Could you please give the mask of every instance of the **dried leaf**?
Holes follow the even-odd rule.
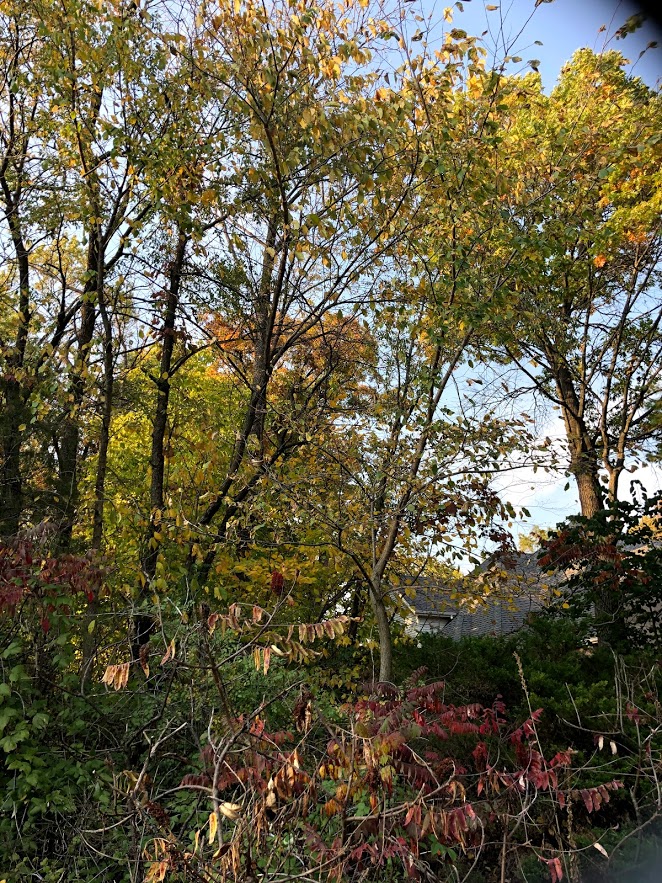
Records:
[[[208,841],[210,845],[213,843],[216,837],[218,825],[218,817],[216,811],[211,811],[209,818],[209,837]]]
[[[223,816],[229,820],[236,821],[240,814],[242,809],[242,805],[228,802],[223,802],[219,804],[218,809]]]
[[[168,859],[157,862],[152,862],[144,879],[146,883],[159,883],[164,880],[168,869]]]
[[[146,678],[149,678],[150,671],[148,662],[149,654],[149,648],[148,644],[143,644],[140,648],[139,655],[139,659],[140,665]]]
[[[175,639],[173,638],[168,645],[166,652],[161,660],[160,665],[162,666],[175,657]]]
[[[129,661],[118,665],[108,665],[102,678],[102,682],[108,686],[112,686],[117,691],[121,689],[127,685],[128,681],[130,666]]]

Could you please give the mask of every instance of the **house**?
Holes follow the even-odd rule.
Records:
[[[406,632],[413,637],[428,633],[442,633],[456,640],[466,637],[487,635],[504,636],[525,627],[530,615],[542,610],[550,598],[554,586],[562,578],[557,574],[547,574],[539,566],[536,553],[514,553],[506,558],[498,559],[493,557],[455,585],[419,577],[407,583],[414,591],[414,595],[404,594],[405,612],[398,617],[404,622]]]

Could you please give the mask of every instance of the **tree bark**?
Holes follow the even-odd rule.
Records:
[[[603,493],[599,480],[598,452],[585,421],[583,408],[576,391],[570,371],[564,363],[560,363],[551,353],[550,363],[555,364],[556,386],[562,409],[570,455],[570,471],[576,480],[582,516],[591,517],[604,509]]]
[[[581,511],[582,515],[590,518],[604,509],[602,490],[598,480],[597,469],[581,460],[570,464],[577,485]]]
[[[381,586],[377,587],[370,585],[370,598],[378,634],[380,655],[379,682],[391,682],[393,671],[393,654],[390,622],[381,591]]]
[[[157,392],[151,441],[150,462],[151,473],[150,484],[150,515],[143,542],[141,557],[141,583],[139,595],[142,601],[148,596],[150,586],[156,575],[160,542],[157,538],[160,532],[164,506],[165,466],[165,442],[168,420],[175,337],[175,328],[183,268],[188,238],[180,228],[175,252],[169,270],[169,281],[165,312],[163,317],[162,340],[159,374],[155,381]],[[152,618],[142,613],[135,616],[133,622],[132,648],[134,661],[139,660],[141,647],[148,643],[153,626]]]
[[[4,395],[4,412],[0,418],[0,455],[2,459],[0,478],[0,536],[9,536],[18,533],[23,507],[23,486],[20,451],[23,432],[20,428],[25,421],[25,407],[29,393],[22,379],[30,320],[30,304],[29,255],[23,240],[18,214],[18,208],[8,189],[3,175],[2,182],[6,205],[6,212],[18,268],[19,282],[19,320],[13,352],[7,359],[7,371],[1,381],[1,388]]]
[[[103,529],[106,473],[113,403],[114,379],[114,370],[112,328],[105,300],[104,286],[102,276],[103,268],[99,267],[98,305],[103,327],[104,340],[103,345],[104,379],[102,412],[95,483],[95,491],[93,519],[92,547],[97,550],[101,548],[103,537]]]
[[[103,541],[103,531],[106,475],[113,402],[114,376],[112,329],[105,299],[103,272],[103,266],[98,267],[98,304],[104,331],[103,355],[104,359],[104,378],[102,414],[95,482],[93,517],[92,549],[97,551],[101,549]],[[83,633],[81,691],[85,689],[85,683],[96,654],[97,644],[96,631],[90,629],[98,614],[98,601],[95,590],[87,604]]]
[[[101,231],[98,227],[90,233],[87,258],[87,275],[83,293],[79,328],[76,336],[77,344],[76,360],[69,374],[69,411],[64,421],[58,449],[59,472],[58,491],[60,501],[61,521],[59,544],[61,550],[66,551],[70,546],[73,526],[79,503],[78,470],[78,457],[80,441],[80,414],[87,386],[87,371],[97,315],[98,288],[104,281],[99,279],[99,268],[103,266],[104,254]]]

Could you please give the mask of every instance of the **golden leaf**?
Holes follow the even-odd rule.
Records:
[[[152,862],[148,871],[145,877],[145,883],[159,883],[164,880],[168,869],[168,859],[157,862]]]
[[[117,666],[117,669],[113,686],[115,690],[119,690],[126,686],[128,681],[130,665],[129,661]]]
[[[130,663],[126,662],[118,665],[108,665],[102,678],[102,682],[108,686],[112,685],[115,690],[119,690],[126,686],[128,682]]]
[[[209,844],[213,843],[216,837],[218,824],[218,817],[216,811],[211,811],[209,818]]]

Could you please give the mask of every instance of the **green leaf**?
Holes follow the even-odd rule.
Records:
[[[46,728],[50,720],[49,715],[39,712],[34,715],[32,719],[32,723],[35,729],[41,730]]]

